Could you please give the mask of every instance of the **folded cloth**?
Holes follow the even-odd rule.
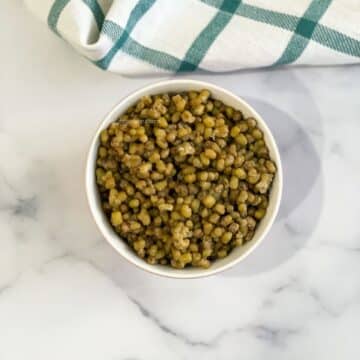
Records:
[[[191,71],[199,69],[212,72],[234,71],[239,69],[274,66],[283,64],[304,65],[324,65],[358,63],[360,59],[360,0],[242,0],[54,0],[24,0],[30,9],[41,18],[45,20],[53,31],[69,43],[80,53],[100,68],[124,74],[142,74],[146,73]]]

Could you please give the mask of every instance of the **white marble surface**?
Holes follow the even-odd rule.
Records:
[[[90,215],[84,192],[84,162],[89,141],[102,116],[125,94],[155,79],[129,79],[102,72],[86,62],[24,10],[20,0],[2,0],[0,16],[1,31],[0,106],[0,360],[41,359],[165,360],[172,359],[244,359],[248,360],[359,359],[360,305],[360,162],[360,67],[281,69],[212,76],[196,75],[191,77],[212,81],[233,91],[249,100],[268,121],[280,146],[284,164],[285,190],[281,210],[274,227],[258,250],[239,266],[223,274],[206,279],[182,281],[159,278],[141,271],[122,260],[103,240]]]

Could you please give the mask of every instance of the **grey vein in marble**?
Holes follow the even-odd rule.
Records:
[[[146,274],[125,261],[103,240],[89,212],[84,189],[84,165],[89,142],[104,115],[123,97],[138,88],[159,79],[145,78],[129,79],[102,72],[76,56],[58,39],[26,12],[21,1],[3,0],[0,21],[11,36],[4,36],[1,44],[4,55],[1,68],[0,141],[0,358],[8,360],[38,359],[137,360],[248,360],[359,359],[360,305],[360,236],[359,227],[360,201],[360,121],[360,67],[278,69],[216,75],[194,74],[183,76],[216,83],[245,98],[263,117],[272,131],[280,149],[284,173],[284,190],[279,215],[269,234],[255,251],[235,268],[213,278],[180,282]]]

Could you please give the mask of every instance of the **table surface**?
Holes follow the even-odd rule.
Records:
[[[280,212],[271,231],[259,248],[242,263],[231,270],[211,278],[183,281],[160,278],[143,272],[121,259],[102,238],[90,215],[84,189],[84,163],[90,139],[104,114],[121,98],[131,91],[160,78],[127,78],[101,71],[79,56],[25,10],[20,0],[3,0],[0,22],[6,30],[1,33],[2,63],[0,74],[0,245],[0,359],[102,359],[106,360],[191,359],[287,359],[357,359],[360,355],[358,335],[360,330],[360,237],[359,225],[360,203],[360,167],[358,157],[360,153],[360,67],[312,68],[292,68],[221,75],[191,75],[192,78],[211,81],[244,97],[262,114],[273,131],[279,145],[284,167],[284,192]]]

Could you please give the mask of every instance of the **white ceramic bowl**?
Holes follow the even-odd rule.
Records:
[[[277,146],[273,137],[265,122],[261,117],[252,107],[239,97],[228,91],[213,84],[194,80],[185,79],[183,80],[171,80],[159,82],[145,87],[132,93],[117,104],[101,123],[92,141],[88,154],[86,170],[86,190],[90,209],[97,225],[105,238],[116,251],[131,263],[142,269],[155,274],[175,278],[195,278],[213,275],[229,268],[240,262],[256,248],[264,238],[273,223],[279,208],[282,191],[282,170],[280,158]],[[215,261],[208,269],[195,268],[175,269],[168,266],[158,265],[150,265],[136,255],[128,245],[116,234],[102,210],[95,179],[95,166],[100,132],[113,122],[142,96],[152,94],[193,90],[200,90],[205,88],[209,89],[215,98],[234,108],[242,111],[246,117],[251,116],[257,120],[259,128],[263,131],[265,140],[270,152],[270,156],[277,166],[277,173],[274,179],[270,195],[269,204],[266,215],[259,224],[252,240],[241,247],[235,248],[226,258]]]

